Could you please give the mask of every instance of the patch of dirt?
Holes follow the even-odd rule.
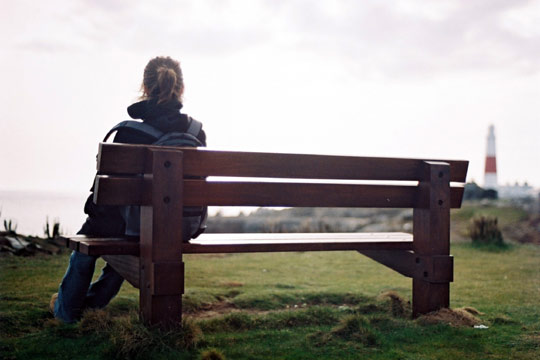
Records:
[[[241,312],[246,314],[255,315],[264,315],[266,314],[284,311],[296,311],[308,308],[307,304],[288,306],[282,308],[270,310],[265,310],[242,308],[238,308],[232,303],[226,300],[213,303],[208,305],[194,312],[184,313],[189,317],[196,319],[206,319],[237,312]],[[333,305],[328,305],[338,308],[341,306]]]
[[[469,307],[455,309],[445,308],[439,310],[425,315],[420,316],[417,320],[418,323],[425,325],[444,323],[454,327],[470,327],[481,324],[482,320],[475,316],[481,314],[477,309]]]
[[[540,347],[540,333],[534,333],[536,334],[532,334],[524,335],[522,336],[523,340],[524,340],[529,343],[536,345],[538,347]]]
[[[213,317],[237,311],[239,311],[233,304],[227,301],[221,301],[209,305],[198,311],[192,313],[186,314],[190,317],[200,319]]]
[[[187,313],[186,316],[196,319],[206,319],[237,312],[241,312],[249,314],[266,314],[272,311],[267,311],[252,309],[239,309],[233,304],[228,301],[221,301],[209,305],[195,312]],[[273,311],[279,311],[278,309]]]

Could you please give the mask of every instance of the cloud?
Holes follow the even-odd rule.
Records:
[[[536,60],[540,54],[540,30],[537,35],[531,31],[525,36],[508,25],[510,21],[504,21],[506,15],[511,13],[514,24],[528,23],[530,28],[533,22],[527,20],[528,12],[515,10],[529,6],[534,2],[521,0],[517,1],[454,1],[451,5],[425,10],[426,2],[413,1],[399,2],[344,2],[340,17],[336,17],[321,6],[306,8],[305,4],[293,3],[288,10],[288,22],[292,32],[303,33],[297,45],[318,53],[347,59],[365,73],[381,73],[387,76],[408,76],[429,75],[451,71],[483,71],[495,68],[525,73],[538,71],[540,65]],[[405,3],[410,6],[394,6]]]
[[[534,10],[539,8],[539,1],[521,0],[509,1],[475,0],[425,2],[417,0],[385,1],[273,1],[156,1],[151,3],[122,0],[106,1],[81,0],[44,6],[29,1],[9,9],[8,15],[19,19],[21,31],[9,40],[16,49],[39,52],[62,52],[71,51],[102,52],[121,51],[135,54],[174,51],[203,57],[232,55],[255,49],[267,48],[274,52],[305,53],[349,67],[357,76],[400,77],[434,76],[440,72],[502,70],[524,74],[538,72],[540,68],[540,28]]]

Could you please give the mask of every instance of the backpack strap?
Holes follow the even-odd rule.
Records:
[[[202,123],[196,120],[189,116],[188,117],[188,118],[190,121],[188,128],[186,131],[186,133],[190,134],[196,137],[198,137],[199,134],[202,128]]]
[[[135,121],[131,120],[127,120],[119,123],[110,130],[106,135],[103,142],[106,142],[113,132],[117,131],[122,128],[127,128],[135,130],[143,133],[157,140],[165,134],[163,132],[150,125],[143,122]]]
[[[135,121],[131,120],[127,120],[119,123],[115,126],[108,132],[104,138],[103,142],[106,142],[111,135],[116,131],[123,128],[127,128],[135,130],[143,133],[157,140],[163,136],[165,133],[148,124],[143,122]],[[188,116],[189,124],[188,128],[185,133],[191,134],[197,138],[202,128],[202,123]]]

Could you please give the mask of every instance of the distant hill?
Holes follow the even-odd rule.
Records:
[[[235,217],[214,216],[209,219],[208,226],[208,232],[217,233],[240,232],[361,232],[400,231],[410,231],[412,226],[412,210],[394,209],[324,208],[292,208],[280,210],[265,209],[261,208],[249,215],[242,215]]]
[[[375,209],[353,208],[290,208],[279,210],[261,208],[248,215],[241,215],[234,217],[219,216],[209,217],[207,233],[297,232],[393,232],[397,231],[412,232],[412,209]],[[471,219],[476,216],[484,215],[497,217],[505,239],[511,241],[540,244],[540,213],[527,203],[520,203],[492,200],[484,201],[465,201],[461,209],[453,209],[451,215],[451,241],[468,241],[468,229]]]

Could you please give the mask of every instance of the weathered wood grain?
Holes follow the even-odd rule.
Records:
[[[184,206],[268,206],[291,207],[339,207],[412,208],[418,205],[420,186],[390,185],[340,184],[293,183],[271,182],[213,182],[202,180],[184,180]],[[148,178],[99,176],[96,179],[96,191],[94,197],[94,203],[101,205],[149,205],[152,200],[152,180]],[[459,208],[462,204],[463,186],[455,186],[451,188],[450,204],[451,208]],[[180,182],[174,186],[181,186]]]
[[[218,151],[189,148],[165,147],[158,148],[184,152],[184,174],[195,176],[220,176],[311,179],[376,180],[418,181],[422,179],[422,169],[423,159],[368,157],[318,155],[275,153],[238,152],[232,151]],[[101,143],[98,159],[98,172],[102,174],[127,174],[150,173],[152,168],[152,159],[148,152],[153,146],[120,144],[105,144]],[[465,182],[468,165],[468,161],[456,160],[432,160],[450,163],[452,169],[450,182]]]

